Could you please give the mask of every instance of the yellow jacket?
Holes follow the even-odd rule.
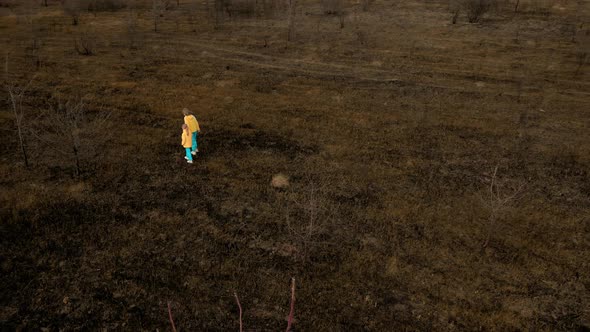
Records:
[[[184,117],[184,123],[188,125],[191,133],[195,132],[196,131],[200,131],[200,128],[198,122],[194,116],[192,115],[188,115]]]
[[[182,143],[181,143],[184,148],[191,148],[192,146],[192,135],[189,133],[188,135],[184,129],[182,132],[181,140],[182,138]]]

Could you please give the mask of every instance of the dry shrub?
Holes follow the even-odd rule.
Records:
[[[0,0],[0,7],[11,8],[12,8],[16,7],[19,3],[17,0]]]
[[[139,28],[138,23],[138,14],[134,10],[130,10],[128,14],[126,21],[127,39],[127,44],[130,49],[137,49],[141,47],[143,43],[143,36]]]
[[[342,13],[343,9],[343,0],[321,0],[321,4],[322,10],[325,15],[338,15]]]
[[[158,32],[158,27],[160,20],[163,15],[164,9],[165,11],[164,6],[165,4],[160,0],[153,0],[152,3],[151,13],[152,13],[154,28],[154,32]]]
[[[95,53],[97,42],[97,34],[92,30],[88,29],[79,33],[79,34],[74,40],[74,45],[75,49],[78,54],[87,56],[94,55]]]
[[[256,0],[231,0],[231,5],[227,7],[227,12],[230,17],[235,16],[253,17],[256,13]]]
[[[23,0],[18,3],[18,6],[11,8],[12,12],[16,15],[17,21],[18,24],[22,23],[27,24],[32,24],[33,18],[37,13],[38,9],[38,5],[37,1],[33,0]]]
[[[474,23],[479,22],[482,17],[496,5],[496,0],[464,0],[464,7],[467,13],[468,20],[470,23]]]
[[[361,7],[364,12],[368,11],[370,7],[374,2],[376,0],[361,0]]]
[[[52,100],[49,109],[44,114],[35,131],[36,135],[48,150],[56,153],[55,158],[68,163],[72,163],[75,175],[80,176],[83,170],[89,170],[91,165],[95,164],[102,149],[110,138],[111,132],[108,119],[111,113],[100,111],[95,111],[90,109],[84,100],[74,98],[64,102],[58,99]]]
[[[113,12],[121,9],[126,8],[127,4],[124,0],[91,0],[87,7],[88,11],[94,12],[109,11]]]
[[[64,0],[62,9],[63,9],[65,15],[70,16],[72,20],[72,25],[78,25],[80,16],[83,10],[88,8],[88,1],[84,0]]]
[[[16,132],[25,167],[29,167],[27,145],[26,138],[28,135],[25,134],[29,131],[29,122],[25,120],[25,110],[24,103],[27,91],[28,91],[34,77],[26,84],[19,84],[16,81],[9,78],[8,56],[5,65],[5,75],[8,81],[5,85],[6,92],[8,93],[10,107],[14,116],[15,122]]]
[[[287,10],[288,6],[289,5],[284,2],[286,1],[276,0],[263,0],[262,6],[263,14],[265,17],[269,18],[274,17],[279,13],[283,13]]]
[[[317,255],[319,255],[329,247],[340,241],[333,238],[335,233],[334,229],[338,223],[339,215],[339,209],[338,204],[334,204],[329,197],[329,184],[318,185],[316,182],[310,182],[306,186],[298,188],[291,188],[287,191],[281,194],[285,224],[288,232],[289,244],[283,249],[296,259],[304,262],[308,261]]]
[[[292,41],[295,40],[296,34],[296,18],[297,0],[289,0],[289,4],[288,25],[288,41]]]
[[[250,17],[255,16],[256,12],[257,2],[256,0],[215,0],[216,15],[223,15],[227,14],[231,18],[242,16],[245,17]]]
[[[533,13],[545,15],[549,14],[554,3],[555,3],[554,0],[533,0],[535,1],[530,1],[529,6],[528,4],[529,11]]]
[[[555,0],[514,0],[510,5],[514,12],[526,12],[538,14],[547,14],[550,12],[551,8],[555,3]]]
[[[498,6],[497,0],[451,0],[450,5],[450,11],[454,13],[453,20],[455,24],[461,10],[465,12],[470,23],[476,23],[480,21],[486,13]]]
[[[483,206],[488,215],[486,222],[487,224],[486,238],[483,244],[483,247],[487,247],[494,232],[497,232],[500,227],[499,222],[509,209],[511,209],[521,196],[525,187],[525,183],[521,181],[510,181],[506,179],[499,179],[498,174],[498,166],[496,166],[490,176],[486,179],[489,184],[485,189],[480,197]]]
[[[198,2],[191,2],[186,5],[184,9],[184,13],[188,20],[192,32],[196,32],[198,28],[196,28],[199,16],[199,11],[200,7]]]

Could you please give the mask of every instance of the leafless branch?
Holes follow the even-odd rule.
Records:
[[[242,332],[243,332],[243,323],[242,316],[243,312],[242,307],[240,303],[239,298],[236,291],[235,293],[234,291],[234,296],[239,309],[239,331]]]
[[[169,300],[167,304],[169,317],[170,324],[171,322],[172,331],[175,332],[177,331],[175,325],[173,318],[171,308],[171,304]]]
[[[290,308],[290,312],[288,318],[288,324],[285,332],[289,332],[291,329],[294,317],[295,307],[295,277],[291,278],[291,295]]]

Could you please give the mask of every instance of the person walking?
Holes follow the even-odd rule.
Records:
[[[187,161],[187,163],[192,164],[193,160],[191,152],[193,144],[192,143],[192,138],[189,127],[187,124],[183,124],[182,127],[181,143],[185,150],[186,156],[184,157]]]
[[[185,107],[182,111],[182,112],[184,116],[184,122],[189,128],[191,135],[192,141],[192,145],[191,154],[195,156],[198,151],[199,153],[197,140],[198,136],[198,133],[200,133],[200,129],[199,124],[197,120],[193,114],[186,108]]]

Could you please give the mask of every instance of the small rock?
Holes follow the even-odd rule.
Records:
[[[282,189],[287,188],[289,185],[289,178],[286,176],[282,174],[277,174],[272,177],[271,184],[272,187]]]

